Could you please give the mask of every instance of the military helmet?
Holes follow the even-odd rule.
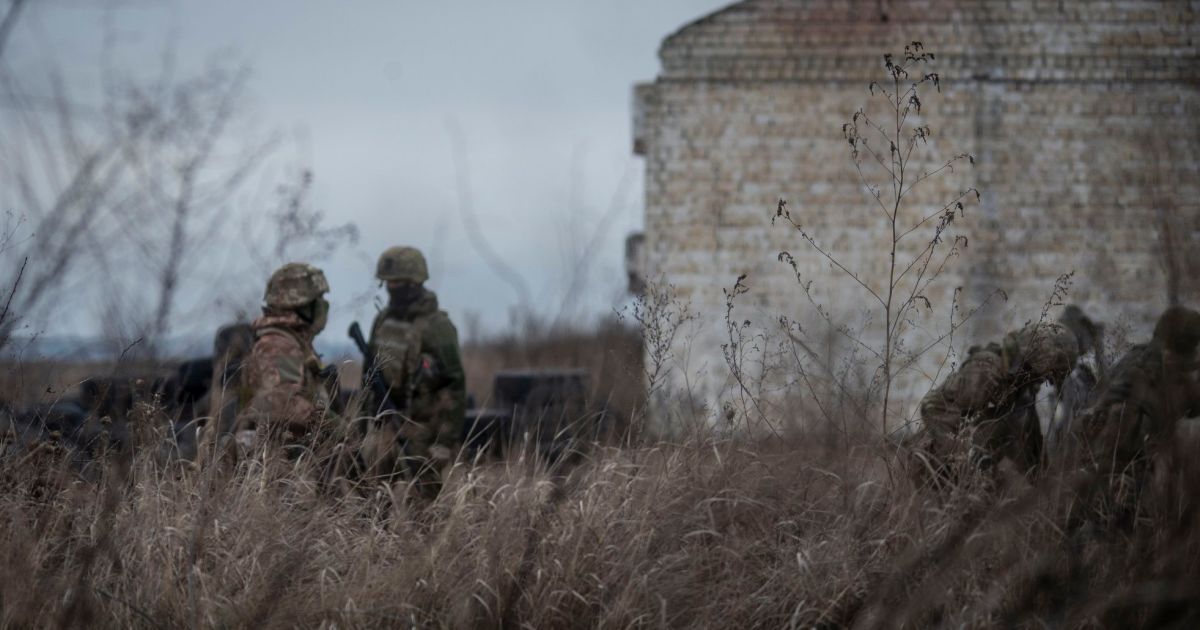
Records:
[[[427,264],[424,257],[420,251],[412,247],[397,246],[389,248],[382,253],[377,263],[376,278],[385,281],[394,280],[411,282],[419,284],[425,282],[428,278]]]
[[[269,279],[264,296],[264,301],[268,307],[279,309],[294,309],[313,301],[329,291],[329,286],[322,271],[314,266],[303,263],[288,263],[274,272]]]
[[[1020,331],[1017,336],[1020,352],[1031,369],[1041,378],[1055,382],[1061,381],[1071,372],[1080,354],[1080,348],[1075,334],[1065,326],[1055,323],[1040,323],[1027,326]]]
[[[1174,306],[1169,308],[1161,315],[1156,324],[1153,335],[1154,340],[1170,351],[1183,355],[1190,355],[1200,344],[1200,312],[1181,306]]]

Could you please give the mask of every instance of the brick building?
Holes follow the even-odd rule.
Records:
[[[699,326],[686,336],[690,352],[676,354],[675,383],[712,403],[731,388],[720,345],[727,340],[723,291],[743,272],[751,291],[740,300],[734,317],[768,330],[781,314],[810,324],[814,313],[791,268],[777,260],[780,250],[792,252],[818,303],[869,335],[881,328],[863,314],[866,291],[852,285],[790,230],[769,221],[782,197],[812,235],[878,291],[887,284],[886,225],[857,177],[841,127],[857,109],[877,105],[866,86],[883,78],[881,56],[917,39],[937,58],[928,68],[941,76],[941,94],[926,95],[923,116],[933,128],[925,168],[958,153],[974,154],[977,165],[930,179],[904,204],[910,220],[973,184],[983,194],[979,204],[968,204],[962,225],[970,245],[928,296],[935,312],[920,315],[913,343],[945,333],[953,287],[960,286],[965,307],[1004,290],[1010,299],[991,303],[961,332],[960,340],[979,340],[1039,315],[1061,273],[1075,271],[1069,299],[1113,325],[1127,325],[1136,337],[1144,334],[1171,294],[1186,304],[1197,305],[1200,243],[1200,58],[1200,2],[1122,0],[746,0],[692,22],[665,39],[660,49],[661,71],[655,81],[635,87],[634,151],[645,158],[645,236],[639,256],[642,277],[670,282],[700,316]],[[926,243],[916,236],[900,248],[910,257]],[[941,350],[922,360],[926,367],[938,364],[947,352]],[[909,392],[929,379],[915,371]]]

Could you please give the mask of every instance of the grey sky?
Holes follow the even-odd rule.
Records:
[[[641,225],[642,163],[630,153],[630,102],[633,83],[652,79],[658,71],[657,49],[663,38],[687,22],[729,3],[725,0],[507,1],[372,2],[210,1],[97,3],[32,2],[17,28],[4,63],[16,72],[36,72],[50,51],[72,81],[85,86],[95,73],[106,18],[118,34],[118,64],[133,70],[154,63],[167,40],[175,43],[181,66],[196,66],[214,55],[234,55],[252,64],[251,106],[262,127],[283,130],[315,172],[315,202],[334,222],[355,221],[363,232],[358,248],[326,263],[335,310],[330,329],[340,331],[350,319],[370,317],[370,301],[352,299],[370,292],[373,257],[389,244],[410,243],[426,250],[444,306],[460,321],[473,312],[492,330],[503,327],[516,297],[471,248],[459,216],[448,121],[455,121],[464,135],[474,208],[495,249],[528,280],[542,314],[557,314],[578,255],[597,237],[596,257],[582,280],[577,316],[601,314],[623,299],[622,244],[625,234]]]

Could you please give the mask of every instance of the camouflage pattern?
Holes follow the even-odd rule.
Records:
[[[419,284],[424,283],[429,277],[426,261],[422,253],[414,247],[389,247],[382,253],[377,263],[376,274],[377,278],[384,281],[401,281]]]
[[[1017,372],[1023,372],[1036,383],[1048,382],[1058,387],[1073,369],[1081,353],[1079,344],[1074,333],[1064,326],[1056,323],[1043,323],[1024,327],[1016,336],[1016,345],[1018,349],[1016,362],[1009,366]]]
[[[393,456],[398,438],[406,442],[407,467],[417,471],[417,483],[423,495],[436,495],[441,468],[452,459],[461,437],[466,405],[465,378],[456,329],[445,312],[439,310],[436,295],[424,289],[421,297],[401,313],[388,308],[378,315],[372,327],[370,345],[387,380],[392,401],[401,412],[400,417],[373,424],[364,444],[364,460],[383,461]]]
[[[238,407],[233,434],[239,440],[248,432],[292,444],[310,440],[326,418],[331,398],[320,375],[321,365],[312,345],[311,325],[294,313],[266,314],[252,325],[257,340],[242,367],[237,392]]]
[[[295,309],[310,303],[329,291],[329,286],[322,271],[314,266],[303,263],[288,263],[273,273],[268,282],[264,295],[264,303],[270,308],[280,310]]]
[[[407,409],[413,393],[412,388],[416,383],[422,363],[421,348],[421,331],[413,321],[398,317],[385,317],[379,316],[373,325],[370,344],[376,358],[374,368],[380,371],[385,381],[389,385],[393,401],[397,408]]]
[[[445,468],[453,461],[455,451],[452,447],[437,442],[434,426],[397,413],[387,412],[373,419],[362,441],[358,454],[365,479],[394,479],[403,474],[412,484],[412,488],[418,497],[432,500],[439,493]]]
[[[1026,327],[982,348],[974,348],[961,366],[921,401],[920,410],[923,426],[917,442],[936,467],[942,467],[955,455],[969,448],[977,465],[985,467],[1006,457],[1027,474],[1036,469],[1041,459],[1042,438],[1036,410],[1036,394],[1042,383],[1048,381],[1058,386],[1071,370],[1078,355],[1078,346],[1073,334],[1058,324],[1041,323]]]
[[[1085,466],[1109,474],[1129,474],[1142,477],[1149,466],[1149,457],[1172,440],[1178,419],[1200,414],[1200,384],[1196,352],[1200,339],[1200,312],[1176,307],[1165,312],[1156,325],[1154,337],[1150,343],[1136,345],[1114,365],[1108,378],[1102,383],[1096,404],[1083,415],[1074,432]]]

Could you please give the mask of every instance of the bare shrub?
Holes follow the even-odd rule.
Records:
[[[199,318],[212,318],[212,294],[230,312],[254,308],[260,284],[230,281],[262,276],[291,257],[318,260],[358,241],[354,224],[333,225],[309,202],[312,172],[298,167],[294,179],[274,186],[273,212],[262,212],[260,198],[246,204],[248,182],[272,176],[264,167],[278,159],[279,137],[256,130],[246,113],[247,66],[216,62],[190,74],[175,70],[172,53],[163,54],[161,71],[148,78],[105,71],[99,107],[82,108],[53,68],[47,80],[54,93],[49,111],[31,96],[33,90],[8,73],[0,75],[4,98],[15,103],[14,116],[3,126],[2,177],[8,197],[2,200],[20,211],[7,213],[0,245],[0,258],[7,263],[0,280],[7,289],[0,326],[0,346],[20,324],[29,326],[26,334],[37,333],[49,313],[82,312],[92,303],[115,354],[137,339],[151,357],[167,352],[165,341]],[[78,325],[75,318],[57,324]]]
[[[646,404],[638,413],[643,425],[635,428],[638,436],[690,434],[699,428],[707,414],[703,401],[691,390],[687,355],[693,345],[697,315],[692,311],[690,302],[681,296],[674,286],[661,279],[643,283],[640,292],[634,296],[633,303],[617,312],[619,321],[627,320],[636,325],[641,341],[638,360],[630,363],[641,367],[640,373]],[[667,385],[673,381],[684,383],[681,391]],[[672,378],[672,374],[678,374],[678,378]]]
[[[122,153],[135,138],[127,127],[98,125],[81,113],[60,77],[50,76],[49,87],[54,93],[47,104],[31,96],[29,88],[9,72],[0,72],[0,96],[12,104],[0,129],[0,200],[18,220],[6,225],[5,245],[0,253],[4,268],[0,273],[0,285],[6,288],[7,315],[0,325],[0,345],[6,343],[18,327],[38,320],[60,296],[75,288],[70,284],[86,256],[88,245],[104,224],[118,213],[124,201],[117,191],[120,180],[129,173]]]
[[[874,363],[862,410],[879,409],[879,430],[886,432],[891,424],[893,389],[898,377],[916,371],[932,384],[947,361],[943,361],[935,374],[921,374],[918,362],[936,346],[948,349],[954,333],[978,308],[960,308],[958,290],[945,286],[947,267],[969,243],[958,225],[964,217],[967,203],[979,200],[979,191],[967,186],[950,199],[926,208],[914,193],[929,180],[953,173],[957,165],[974,163],[974,157],[962,153],[944,160],[925,155],[934,131],[923,117],[922,106],[929,86],[940,92],[939,74],[924,69],[935,58],[918,42],[911,43],[900,58],[885,54],[883,66],[887,80],[869,85],[870,96],[882,102],[880,114],[860,108],[843,127],[853,167],[882,223],[878,241],[859,245],[865,249],[878,248],[887,253],[883,268],[857,269],[845,252],[832,251],[805,227],[804,217],[781,199],[771,220],[788,226],[813,254],[837,271],[856,290],[863,305],[854,324],[822,304],[796,253],[780,251],[777,259],[791,267],[801,291],[822,326],[842,337],[844,352],[849,352],[849,362],[830,361],[812,346],[829,346],[827,339],[812,339],[804,321],[788,316],[778,319],[778,331],[752,332],[750,320],[735,321],[731,316],[735,299],[748,291],[744,276],[726,291],[728,340],[722,348],[741,397],[753,403],[753,415],[773,427],[763,406],[763,391],[773,380],[781,391],[800,384],[821,405],[820,382],[836,384],[834,390],[845,389],[860,376],[844,366]],[[938,297],[948,297],[948,323],[940,330],[929,330]],[[927,338],[916,340],[913,331],[924,330]],[[831,419],[827,409],[820,412],[827,421]]]

